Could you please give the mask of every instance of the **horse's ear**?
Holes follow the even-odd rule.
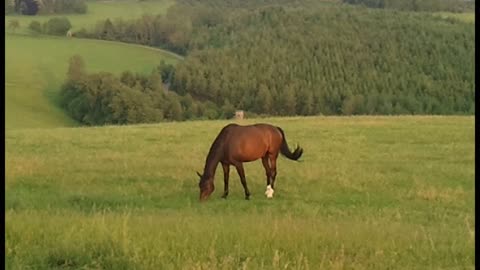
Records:
[[[201,178],[202,176],[198,171],[196,172],[199,177]]]

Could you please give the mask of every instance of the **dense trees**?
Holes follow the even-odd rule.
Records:
[[[331,8],[328,13],[306,12],[302,11],[288,12],[282,9],[271,8],[258,11],[212,29],[208,32],[209,36],[219,37],[224,46],[220,48],[202,50],[191,54],[176,67],[172,90],[182,93],[190,93],[194,98],[210,100],[220,107],[223,99],[228,99],[234,107],[265,114],[283,115],[336,114],[436,114],[469,113],[474,112],[474,25],[444,20],[424,15],[418,16],[400,13],[394,14],[371,10],[364,10]]]
[[[84,60],[78,55],[71,58],[67,74],[67,79],[62,87],[60,94],[61,105],[73,118],[82,123],[88,125],[119,124],[147,123],[172,120],[201,119],[214,119],[219,117],[228,118],[232,117],[234,113],[234,108],[226,106],[222,112],[212,103],[195,101],[190,95],[180,96],[174,92],[165,89],[162,82],[161,73],[165,67],[170,69],[170,66],[161,64],[158,70],[154,70],[150,75],[134,74],[126,70],[118,77],[106,72],[90,74],[86,73]]]
[[[166,48],[186,55],[186,59],[174,67],[161,62],[156,72],[163,88],[167,87],[169,91],[145,91],[145,86],[134,82],[146,80],[132,74],[123,76],[119,79],[111,75],[104,74],[117,88],[107,86],[111,101],[109,109],[116,108],[109,118],[85,117],[85,110],[76,108],[80,101],[73,102],[76,111],[83,112],[81,119],[102,119],[110,123],[125,123],[174,119],[179,120],[203,117],[212,118],[229,117],[235,109],[243,109],[249,113],[265,115],[366,114],[474,114],[474,25],[423,14],[329,5],[313,8],[258,7],[270,1],[224,1],[208,0],[204,6],[193,0],[182,0],[183,4],[174,5],[164,16],[145,15],[135,20],[107,19],[99,23],[93,32],[82,31],[84,36],[96,38],[116,40]],[[109,85],[98,78],[99,74],[86,76],[98,84]],[[309,1],[289,1],[298,5],[313,6]],[[153,92],[155,96],[144,96]]]
[[[33,20],[29,25],[29,29],[34,32],[37,33],[41,33],[53,35],[65,35],[69,30],[71,28],[71,24],[67,17],[53,17],[47,21],[42,24],[40,22]]]
[[[5,0],[5,14],[10,14],[15,12],[26,15],[47,14],[53,14],[76,13],[87,13],[87,7],[86,0]]]

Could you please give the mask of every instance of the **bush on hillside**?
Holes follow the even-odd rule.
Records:
[[[71,24],[67,17],[54,17],[45,22],[43,27],[46,34],[55,35],[66,35],[67,31],[71,28]]]
[[[34,32],[37,33],[41,33],[42,31],[42,26],[40,22],[35,20],[33,21],[29,24],[29,29]]]

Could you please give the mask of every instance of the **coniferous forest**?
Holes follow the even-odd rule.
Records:
[[[427,13],[406,12],[388,9],[373,9],[352,5],[319,4],[314,1],[269,0],[259,1],[205,1],[181,0],[164,15],[147,14],[134,20],[110,19],[98,22],[94,30],[81,29],[73,34],[79,37],[113,40],[162,48],[184,55],[185,59],[174,66],[161,63],[151,76],[134,75],[127,71],[118,78],[110,74],[93,74],[82,76],[84,88],[76,86],[71,77],[62,90],[64,106],[74,118],[86,124],[157,122],[162,120],[211,119],[231,117],[234,110],[241,109],[252,115],[302,115],[403,114],[473,114],[475,110],[474,101],[475,42],[474,25],[450,18],[446,19]],[[110,83],[118,84],[118,87],[106,87]],[[107,89],[118,89],[113,94]]]

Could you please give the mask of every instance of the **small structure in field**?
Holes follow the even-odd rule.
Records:
[[[69,31],[67,31],[66,35],[69,39],[70,38],[72,37],[72,33],[70,29]]]
[[[237,110],[235,113],[235,119],[244,119],[244,111],[242,110]]]

